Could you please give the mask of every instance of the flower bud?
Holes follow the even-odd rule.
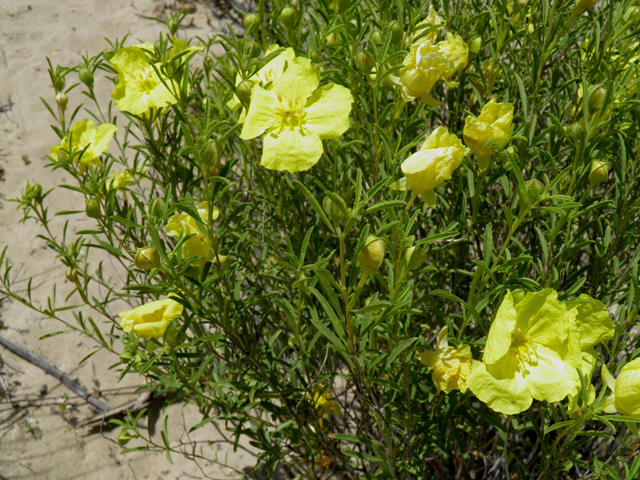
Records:
[[[344,219],[344,214],[336,204],[332,201],[328,196],[323,199],[323,208],[327,214],[331,219],[334,223],[338,223]]]
[[[601,87],[594,89],[590,95],[588,104],[589,108],[593,111],[600,110],[604,107],[607,95],[607,90]]]
[[[64,90],[66,82],[65,77],[61,76],[59,76],[55,79],[54,86],[54,87],[57,92],[61,92]]]
[[[365,274],[370,275],[375,274],[383,262],[385,254],[385,245],[383,240],[373,235],[369,235],[361,252],[358,258],[359,265]]]
[[[138,250],[135,259],[134,263],[136,267],[146,270],[150,270],[159,266],[161,261],[160,255],[156,248],[152,246],[148,246]]]
[[[518,191],[520,197],[521,207],[530,207],[534,205],[539,202],[544,192],[544,185],[540,181],[536,179],[525,181],[523,187],[519,187]]]
[[[89,88],[90,90],[93,89],[94,81],[94,74],[84,65],[80,65],[78,72],[79,80]]]
[[[30,204],[32,201],[36,201],[36,203],[40,203],[42,200],[42,192],[43,190],[41,185],[37,183],[31,184],[27,183],[27,184],[23,198],[25,202]]]
[[[373,66],[371,61],[365,53],[361,51],[356,55],[355,62],[356,66],[362,73],[369,74],[371,71]]]
[[[309,56],[310,60],[314,63],[320,63],[323,61],[321,53],[316,49],[311,49],[310,53],[309,51]]]
[[[592,10],[595,6],[597,2],[597,0],[576,0],[576,2],[574,6],[573,13],[576,15],[580,15],[584,13],[584,12],[588,10]]]
[[[325,37],[326,43],[327,45],[335,43],[336,39],[336,36],[334,32],[331,33]]]
[[[340,12],[341,13],[342,13],[346,12],[349,8],[351,4],[351,0],[337,0],[338,8]]]
[[[56,101],[58,105],[62,111],[65,111],[68,103],[68,98],[66,94],[62,92],[61,92],[56,95]]]
[[[480,51],[483,45],[483,41],[482,37],[478,36],[476,36],[470,41],[469,46],[469,51],[474,54],[478,54]]]
[[[511,292],[514,301],[514,305],[517,304],[524,299],[526,295],[526,291],[523,289],[517,289]]]
[[[213,68],[213,62],[212,58],[207,56],[203,60],[203,65],[206,72],[211,72],[211,71]]]
[[[115,52],[111,49],[107,49],[102,52],[102,54],[103,58],[107,61],[110,61],[111,59],[115,54]]]
[[[130,433],[130,432],[128,428],[123,428],[119,435],[118,436],[117,441],[120,446],[124,446],[135,436]]]
[[[391,37],[391,43],[395,45],[399,45],[402,41],[404,32],[401,24],[397,21],[392,21],[388,27]]]
[[[281,12],[279,17],[280,21],[284,27],[291,30],[296,26],[297,20],[298,15],[295,9],[291,7],[285,7]]]
[[[180,328],[176,328],[175,324],[170,324],[165,331],[163,337],[166,343],[174,347],[183,343],[184,343],[187,338],[187,336]]]
[[[249,55],[251,59],[256,58],[261,55],[262,50],[260,45],[259,42],[255,41],[250,41],[246,44],[247,52]]]
[[[68,267],[65,273],[65,276],[68,281],[72,283],[76,283],[77,281],[77,269],[74,267]]]
[[[166,24],[171,34],[171,35],[175,35],[178,30],[180,26],[180,24],[174,17],[170,18],[166,21]]]
[[[220,158],[220,146],[217,140],[212,139],[205,143],[202,147],[200,151],[200,156],[201,160],[205,166],[210,167],[218,163]]]
[[[406,268],[410,270],[419,266],[427,259],[426,253],[420,248],[416,246],[413,246],[408,248],[405,252],[403,260]]]
[[[102,214],[99,200],[96,198],[89,198],[86,202],[86,208],[85,210],[88,217],[97,219],[101,217]]]
[[[251,96],[251,91],[254,85],[254,83],[248,80],[243,80],[236,88],[236,94],[240,101],[246,104],[249,103]]]
[[[166,205],[164,201],[160,198],[157,198],[152,200],[149,210],[151,214],[157,217],[162,217],[165,215],[166,211]]]
[[[243,22],[245,29],[249,29],[252,26],[256,24],[260,23],[260,17],[258,14],[254,13],[250,13],[244,17]]]
[[[580,124],[576,122],[566,128],[566,131],[569,137],[575,139],[579,139],[582,135],[584,131],[583,127]]]
[[[372,33],[370,37],[370,41],[375,44],[379,44],[383,43],[383,40],[381,32],[377,29],[375,29]]]
[[[136,357],[137,347],[138,346],[131,344],[127,344],[119,356],[120,362],[124,364],[128,364],[131,361]]]
[[[640,357],[626,364],[621,370],[615,382],[615,404],[616,410],[622,414],[636,418],[640,418],[640,392],[638,388],[640,381]]]
[[[598,185],[604,183],[608,181],[608,177],[610,166],[610,164],[601,162],[597,160],[593,160],[591,164],[591,168],[589,176],[589,182],[593,185]]]

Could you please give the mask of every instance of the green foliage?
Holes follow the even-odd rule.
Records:
[[[472,45],[468,65],[454,76],[457,86],[438,83],[430,95],[444,104],[433,108],[417,100],[406,104],[390,78],[399,74],[413,34],[426,35],[434,30],[416,28],[429,12],[429,3],[400,0],[262,2],[245,20],[246,31],[197,40],[203,50],[171,55],[174,36],[162,34],[150,56],[157,74],[180,80],[175,104],[146,116],[118,115],[113,103],[100,106],[93,85],[118,78],[109,60],[125,45],[125,39],[75,68],[49,66],[53,86],[68,97],[68,106],[42,99],[56,121],[52,127],[62,140],[82,117],[119,126],[101,166],[81,166],[62,154],[49,159],[48,169],[64,168],[76,182],[65,186],[93,207],[54,215],[91,217],[91,227],[71,237],[50,232],[48,194],[28,186],[19,202],[25,219],[42,224],[42,237],[70,270],[74,288],[95,319],[52,295],[46,307],[32,304],[30,285],[25,299],[11,287],[11,267],[4,249],[1,293],[58,320],[112,353],[121,377],[136,371],[145,376],[149,390],[169,390],[168,402],[193,402],[203,417],[191,430],[208,428],[220,420],[233,432],[235,448],[243,437],[259,452],[262,475],[292,478],[597,478],[635,478],[640,468],[633,419],[601,414],[607,392],[597,368],[592,380],[597,399],[589,406],[584,375],[577,409],[537,401],[523,414],[507,416],[492,411],[469,392],[439,393],[419,354],[434,347],[437,333],[447,325],[452,346],[467,343],[479,360],[493,317],[507,290],[537,291],[552,287],[564,302],[586,293],[607,305],[616,329],[614,339],[596,346],[599,362],[613,372],[639,354],[640,144],[637,8],[633,0],[603,1],[595,9],[576,16],[573,2],[446,0],[432,2],[452,31]],[[338,140],[325,140],[322,159],[309,170],[293,174],[261,168],[261,140],[240,141],[240,114],[226,106],[236,93],[246,108],[250,95],[245,82],[278,54],[265,52],[273,42],[292,49],[318,67],[322,84],[333,82],[348,88],[354,97],[350,129]],[[400,166],[438,125],[462,138],[465,116],[476,115],[491,98],[516,107],[508,147],[497,147],[490,168],[480,173],[474,155],[467,155],[448,183],[437,189],[437,207],[388,186],[403,177]],[[141,339],[120,329],[116,312],[170,295],[184,306],[183,317],[170,326],[163,339]],[[194,232],[171,238],[164,231],[170,217],[182,213],[192,216],[213,254],[211,260],[182,254]],[[359,269],[358,260],[369,234],[381,238],[387,249],[382,266],[367,278]],[[145,435],[137,426],[140,415],[121,421],[120,444]],[[134,183],[121,190],[108,187],[111,173],[131,171]],[[592,161],[610,163],[607,182],[590,182]],[[154,263],[134,264],[138,250],[154,247]],[[143,447],[173,452],[165,426],[162,443]],[[184,67],[193,56],[205,57],[201,67]],[[205,218],[196,213],[199,201],[208,202]]]

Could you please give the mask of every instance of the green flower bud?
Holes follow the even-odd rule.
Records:
[[[120,362],[124,364],[127,364],[133,360],[136,356],[137,350],[137,346],[132,344],[127,344],[119,356]]]
[[[89,88],[90,90],[93,89],[94,83],[94,74],[84,65],[80,65],[78,72],[79,80]]]
[[[111,49],[107,49],[102,52],[102,54],[103,58],[107,61],[110,61],[111,59],[115,54],[115,52]]]
[[[427,260],[427,254],[420,248],[416,246],[413,246],[408,248],[405,252],[403,259],[404,264],[406,268],[410,270],[419,266]]]
[[[385,245],[383,240],[373,235],[369,235],[361,252],[358,258],[359,265],[363,272],[369,275],[375,274],[383,262],[385,254]]]
[[[577,0],[574,6],[573,11],[574,15],[580,15],[588,10],[592,10],[595,6],[598,0]]]
[[[77,281],[77,269],[74,267],[68,267],[65,273],[65,276],[68,281],[72,283],[76,283]]]
[[[250,58],[257,58],[262,52],[262,50],[259,42],[255,41],[249,41],[246,45],[248,55],[249,53]]]
[[[536,179],[525,181],[523,186],[518,189],[521,205],[521,207],[530,207],[538,203],[542,197],[544,193],[544,185],[540,181]]]
[[[101,217],[102,214],[99,200],[96,198],[89,198],[86,202],[86,213],[88,217],[97,219]]]
[[[62,92],[61,92],[56,95],[56,101],[58,105],[62,111],[65,111],[68,103],[68,98],[66,94]]]
[[[316,49],[312,49],[309,53],[309,57],[313,63],[320,63],[323,61],[321,53]]]
[[[391,44],[398,45],[402,42],[404,34],[402,25],[397,21],[392,21],[388,27],[391,37]]]
[[[375,29],[372,33],[370,37],[370,41],[375,44],[379,44],[383,43],[383,40],[381,32],[377,29]]]
[[[34,201],[39,204],[42,200],[42,192],[43,190],[41,185],[37,183],[31,184],[27,183],[23,197],[23,201],[29,204]]]
[[[607,95],[607,90],[601,87],[597,87],[590,93],[588,105],[590,110],[593,111],[600,110],[604,107]]]
[[[204,68],[207,73],[211,72],[213,68],[213,62],[212,58],[207,56],[203,60],[203,64]]]
[[[141,269],[150,270],[159,266],[161,261],[161,258],[156,248],[152,246],[148,246],[138,250],[134,262],[135,266]]]
[[[171,34],[171,35],[175,35],[178,30],[180,26],[180,24],[174,17],[170,18],[166,21],[166,24]]]
[[[372,63],[368,56],[364,52],[360,51],[356,56],[355,61],[356,66],[362,73],[369,74],[373,67]]]
[[[294,8],[290,7],[285,7],[280,14],[279,19],[283,26],[288,29],[293,29],[296,25],[298,16],[297,12]]]
[[[342,13],[346,12],[349,8],[351,4],[351,0],[337,0],[338,8],[338,10]]]
[[[166,212],[166,205],[164,201],[160,197],[152,200],[149,210],[151,214],[155,216],[160,218],[164,216]]]
[[[220,143],[216,140],[212,139],[203,145],[200,151],[200,157],[205,167],[210,167],[218,163],[220,159]]]
[[[258,14],[254,13],[250,13],[245,16],[243,20],[243,24],[246,30],[247,29],[248,29],[253,25],[260,23],[260,17]]]
[[[118,436],[117,440],[119,445],[121,446],[125,446],[135,435],[131,434],[129,429],[124,427]]]
[[[291,3],[291,7],[295,9],[295,10],[299,10],[299,0],[292,0]]]
[[[58,76],[55,80],[54,85],[55,91],[60,92],[64,90],[66,82],[64,77],[62,76]]]
[[[480,51],[483,45],[483,41],[482,37],[479,36],[475,36],[469,43],[469,51],[473,53],[474,54],[478,54]]]
[[[251,98],[251,91],[254,85],[254,83],[248,80],[243,80],[236,88],[236,94],[240,101],[246,104],[248,104]]]
[[[518,303],[524,299],[526,295],[526,291],[523,289],[517,289],[511,292],[514,301],[514,305]]]
[[[344,219],[344,214],[336,204],[332,201],[328,196],[323,199],[323,208],[327,214],[334,223],[338,223]]]
[[[576,122],[566,128],[567,133],[569,137],[575,139],[579,139],[582,135],[584,131],[583,127],[578,123]]]
[[[589,182],[593,185],[598,185],[604,183],[608,181],[608,177],[610,166],[610,164],[601,162],[597,160],[593,160],[591,164],[591,168],[589,176]]]
[[[187,338],[186,334],[178,327],[177,327],[172,323],[168,325],[168,326],[164,333],[163,338],[167,344],[174,347],[183,343],[184,343]]]

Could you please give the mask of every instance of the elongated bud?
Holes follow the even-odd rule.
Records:
[[[591,164],[591,168],[589,176],[589,182],[593,185],[598,185],[604,183],[608,181],[608,173],[609,175],[610,164],[601,162],[597,160],[593,160]]]
[[[54,86],[54,87],[57,92],[61,92],[64,90],[66,82],[65,77],[61,76],[59,76],[55,79]]]
[[[166,212],[166,205],[163,199],[157,198],[152,200],[149,210],[151,214],[155,216],[160,218],[164,216]]]
[[[483,45],[483,41],[482,37],[478,36],[476,36],[470,41],[469,46],[469,51],[474,54],[478,54],[480,51]]]
[[[580,138],[582,135],[584,131],[583,127],[578,123],[577,122],[570,125],[570,126],[566,128],[567,133],[571,138],[576,139]]]
[[[107,61],[110,61],[113,57],[115,54],[115,52],[111,49],[107,49],[102,52],[102,54],[103,58]]]
[[[31,184],[27,183],[24,195],[24,200],[26,203],[30,203],[34,201],[39,204],[42,200],[42,194],[43,190],[41,185],[37,183]]]
[[[258,14],[254,13],[250,13],[244,17],[243,22],[245,29],[248,29],[253,25],[260,23],[260,17]]]
[[[134,437],[127,428],[123,428],[123,429],[118,436],[117,441],[120,446],[124,446]]]
[[[514,301],[514,305],[518,303],[524,299],[526,295],[526,291],[522,289],[517,289],[511,292]]]
[[[251,59],[256,58],[260,55],[262,51],[259,42],[255,41],[249,41],[247,44],[247,51]]]
[[[589,108],[593,111],[600,110],[604,107],[607,94],[607,89],[600,87],[595,89],[594,89],[589,98],[589,104],[588,102]]]
[[[178,30],[180,26],[180,24],[176,19],[172,17],[167,20],[166,24],[171,34],[171,35],[175,35]]]
[[[94,75],[85,65],[81,65],[78,72],[79,80],[91,90],[94,85]]]
[[[297,20],[298,15],[295,9],[291,7],[285,7],[281,12],[279,17],[280,21],[284,27],[291,30],[295,27]]]
[[[309,51],[309,56],[310,60],[314,63],[320,63],[323,61],[321,53],[316,49],[311,49],[310,53]]]
[[[125,347],[119,356],[120,362],[124,364],[127,364],[135,358],[137,349],[136,345],[129,344],[125,346]]]
[[[363,73],[367,74],[371,72],[373,66],[371,61],[365,53],[361,51],[357,54],[355,59],[356,67]]]
[[[363,272],[369,275],[375,274],[383,262],[385,254],[385,245],[383,240],[373,235],[369,235],[361,252],[358,258],[359,265]]]
[[[375,29],[372,33],[370,37],[370,41],[375,44],[380,44],[384,41],[383,40],[381,32],[377,29]]]
[[[540,181],[536,179],[525,181],[523,186],[518,189],[521,204],[521,208],[524,207],[530,207],[534,205],[539,202],[544,192],[544,185]]]
[[[220,146],[218,141],[212,139],[205,143],[202,147],[200,151],[200,156],[202,161],[205,166],[210,167],[218,163],[220,156]]]
[[[66,94],[62,92],[61,92],[56,95],[56,101],[58,105],[63,112],[65,111],[68,103],[68,98]]]
[[[148,246],[138,250],[135,259],[134,263],[136,267],[146,270],[150,270],[159,266],[161,261],[160,256],[156,248],[152,246]]]
[[[243,80],[236,88],[236,94],[239,99],[246,104],[250,102],[251,96],[251,91],[254,85],[254,83],[248,80]]]
[[[334,223],[338,223],[344,219],[344,215],[338,206],[334,204],[334,203],[329,197],[325,197],[322,204],[325,211]]]
[[[65,276],[68,281],[72,283],[76,283],[77,279],[77,269],[74,267],[68,267],[65,273]]]
[[[410,270],[419,266],[427,259],[427,254],[420,248],[416,246],[412,246],[407,249],[404,256],[403,261],[406,268]]]
[[[401,42],[404,34],[402,25],[398,21],[394,21],[389,24],[389,30],[391,37],[391,43],[398,46]]]
[[[102,214],[99,200],[96,198],[89,198],[86,202],[86,208],[85,210],[88,217],[97,219],[101,217]]]

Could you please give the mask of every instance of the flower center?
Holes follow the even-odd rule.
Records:
[[[514,355],[518,362],[518,371],[521,371],[526,374],[530,373],[527,366],[532,365],[537,365],[538,361],[537,349],[535,344],[531,342],[528,334],[523,335],[520,329],[516,327],[511,334],[511,345],[509,351],[512,355]]]
[[[130,75],[130,82],[138,88],[146,93],[148,93],[155,89],[160,83],[157,75],[153,68],[150,66],[142,70],[136,71]]]
[[[284,102],[279,95],[278,99],[280,102],[280,107],[276,107],[275,112],[277,122],[283,126],[298,127],[303,125],[305,117],[305,113],[303,110],[303,103],[302,98],[299,97],[294,100],[289,98]]]

